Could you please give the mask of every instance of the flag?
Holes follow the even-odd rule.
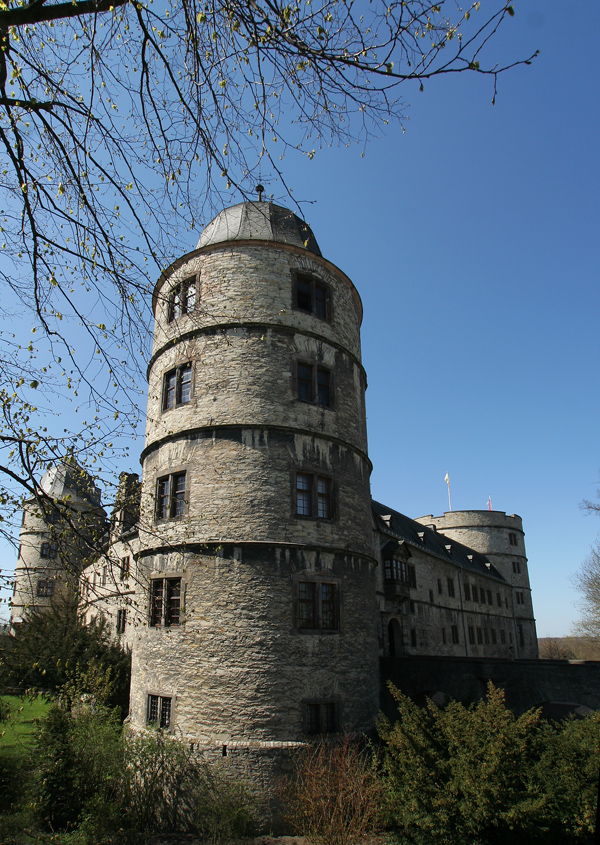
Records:
[[[492,511],[491,494],[488,498],[488,502],[487,503],[489,512],[490,511]]]
[[[450,482],[449,478],[449,474],[447,473],[446,472],[445,478],[446,479],[444,479],[448,486],[449,486]]]

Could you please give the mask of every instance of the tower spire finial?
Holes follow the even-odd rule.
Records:
[[[265,189],[263,185],[259,183],[255,188],[255,189],[258,193],[258,201],[262,203],[262,194],[264,193]]]

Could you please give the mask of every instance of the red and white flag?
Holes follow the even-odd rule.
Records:
[[[492,511],[491,494],[488,498],[488,502],[487,503],[489,512],[490,511]]]

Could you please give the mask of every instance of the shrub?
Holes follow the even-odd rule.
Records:
[[[194,825],[203,838],[217,845],[247,836],[256,831],[259,821],[258,815],[259,799],[249,783],[223,763],[214,765],[204,764],[200,771],[200,784],[195,796]]]
[[[284,783],[281,795],[284,807],[284,817],[297,834],[304,835],[316,845],[350,845],[376,829],[379,821],[382,790],[372,749],[346,734],[336,740],[325,740],[303,747],[296,755],[294,761],[294,776]]]

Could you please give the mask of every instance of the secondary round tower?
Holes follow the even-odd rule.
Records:
[[[131,696],[131,720],[140,727],[149,720],[167,726],[193,744],[228,754],[242,749],[267,750],[345,726],[356,731],[371,728],[378,708],[376,616],[370,494],[364,397],[366,380],[360,357],[361,300],[349,277],[322,256],[311,229],[290,211],[268,202],[247,202],[222,211],[205,229],[195,250],[178,260],[161,275],[154,292],[154,344],[149,370],[148,419],[144,452],[139,567],[148,592],[148,625],[140,628],[135,646]]]

